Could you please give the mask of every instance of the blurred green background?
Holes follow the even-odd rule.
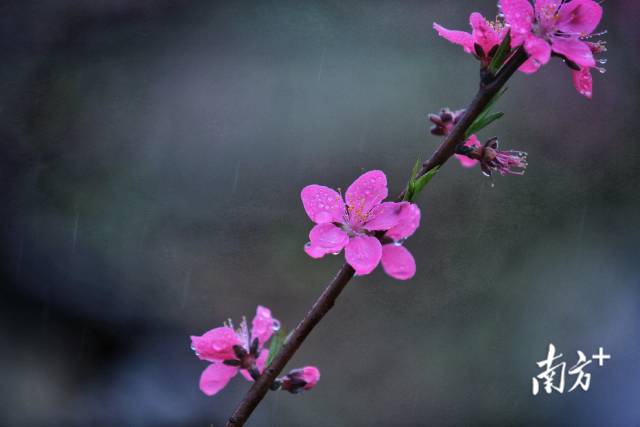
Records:
[[[192,354],[188,337],[220,325],[224,319],[253,315],[256,305],[266,305],[291,330],[342,263],[342,256],[313,260],[301,250],[311,225],[302,208],[298,191],[311,182],[345,189],[362,171],[380,168],[388,174],[391,194],[400,192],[417,157],[427,157],[440,141],[428,133],[427,112],[467,106],[477,87],[477,61],[435,34],[432,22],[467,31],[470,12],[496,15],[495,1],[152,1],[28,0],[0,5],[0,137],[0,251],[0,362],[2,367],[0,424],[8,426],[218,426],[224,422],[249,386],[239,378],[213,399],[202,395],[196,384],[205,364]],[[524,177],[495,177],[495,187],[475,169],[468,170],[451,161],[419,197],[423,225],[406,244],[418,261],[418,275],[409,282],[393,281],[380,270],[350,283],[334,309],[311,335],[289,366],[318,365],[323,375],[317,388],[303,395],[272,393],[258,408],[249,426],[640,426],[639,255],[640,219],[638,130],[640,66],[638,59],[640,4],[634,1],[604,2],[608,72],[594,75],[594,100],[586,100],[574,90],[568,68],[556,59],[534,76],[516,75],[498,106],[508,114],[481,134],[482,140],[498,134],[503,147],[529,151],[529,168]],[[531,380],[552,341],[571,367],[579,349],[591,356],[601,345],[613,358],[602,367],[588,365],[592,377],[590,391],[531,396]]]

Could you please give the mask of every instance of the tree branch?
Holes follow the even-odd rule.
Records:
[[[345,263],[325,289],[302,320],[290,334],[277,355],[249,390],[227,423],[226,427],[242,427],[268,391],[270,386],[296,352],[313,329],[334,305],[337,298],[354,275],[353,267]],[[483,112],[487,105],[502,88],[513,74],[528,57],[522,48],[518,48],[493,79],[481,84],[477,94],[458,123],[429,159],[423,163],[422,167],[415,177],[418,178],[437,166],[443,165],[454,153],[457,145],[463,142],[466,131],[476,118]],[[397,200],[402,201],[406,189],[400,195]]]

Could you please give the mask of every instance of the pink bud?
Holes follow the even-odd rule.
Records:
[[[319,369],[313,366],[307,366],[302,368],[291,370],[285,377],[281,378],[281,388],[293,394],[312,389],[316,385],[320,378],[320,373]]]

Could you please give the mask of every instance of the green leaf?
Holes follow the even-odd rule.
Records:
[[[488,69],[491,74],[496,75],[498,71],[503,64],[508,54],[511,50],[510,44],[511,42],[510,30],[509,29],[498,49],[494,55]]]
[[[489,125],[493,122],[501,118],[505,114],[502,112],[495,112],[493,113],[489,113],[480,117],[474,121],[467,131],[466,135],[469,136],[480,131]]]
[[[413,201],[414,199],[422,190],[438,171],[439,167],[437,166],[418,178],[414,178],[418,172],[418,168],[420,165],[420,160],[418,159],[414,168],[410,179],[407,186],[407,190],[403,198],[404,201]]]
[[[416,180],[415,181],[415,193],[417,194],[422,191],[422,190],[430,181],[437,173],[439,170],[439,166],[436,166],[425,174],[420,177]]]
[[[265,364],[265,368],[268,367],[280,351],[283,345],[287,335],[283,327],[277,333],[272,336],[270,345],[268,358]]]
[[[469,138],[468,137],[484,128],[494,121],[500,118],[505,113],[491,113],[490,111],[493,106],[501,97],[506,91],[508,87],[505,87],[495,94],[484,109],[469,127],[465,133],[465,138]],[[497,115],[500,115],[496,117],[492,117],[491,120],[487,121],[488,116]]]

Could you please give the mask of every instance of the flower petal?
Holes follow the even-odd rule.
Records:
[[[601,6],[596,2],[592,0],[573,0],[570,2],[563,4],[559,11],[559,20],[557,23],[557,28],[566,33],[577,35],[587,35],[593,32],[601,20],[603,11]]]
[[[372,170],[363,174],[354,181],[349,187],[346,192],[345,197],[349,211],[350,216],[363,217],[375,206],[381,203],[388,196],[387,181],[385,174],[379,170]],[[359,220],[352,217],[350,222]]]
[[[229,366],[219,363],[213,363],[206,368],[202,373],[200,378],[199,385],[202,392],[208,396],[212,396],[216,394],[227,385],[231,378],[233,378],[238,372],[238,367]]]
[[[527,74],[532,74],[538,71],[541,66],[542,65],[532,58],[528,58],[519,68],[519,71],[523,72]]]
[[[270,339],[273,334],[276,320],[272,318],[271,311],[270,309],[259,305],[256,310],[256,316],[252,319],[251,340],[258,337],[259,343],[259,349]]]
[[[403,280],[407,280],[411,278],[415,275],[416,269],[415,259],[409,251],[403,246],[399,246],[392,244],[387,244],[382,247],[382,256],[381,261],[384,271],[390,276],[396,279]]]
[[[587,43],[577,39],[569,39],[557,37],[553,37],[551,44],[553,51],[564,56],[582,67],[595,67],[595,61],[591,49]]]
[[[416,204],[406,203],[400,212],[398,224],[386,232],[385,236],[394,240],[395,241],[399,241],[412,235],[419,226],[421,214],[420,210]]]
[[[395,203],[397,202],[385,202],[372,209],[369,215],[369,218],[363,226],[366,230],[372,231],[383,230],[387,230],[395,226],[399,220],[399,215],[403,206],[409,202]]]
[[[360,236],[351,239],[345,249],[345,258],[358,275],[364,275],[368,274],[375,269],[379,262],[382,255],[382,249],[381,244],[377,238],[369,236]]]
[[[311,220],[318,224],[344,221],[345,208],[341,196],[333,189],[323,186],[313,184],[305,187],[301,192],[301,197],[305,211]]]
[[[451,30],[447,29],[436,23],[433,23],[433,28],[437,31],[439,35],[452,43],[462,46],[467,53],[472,53],[474,50],[474,43],[473,38],[471,34],[463,31]]]
[[[315,246],[310,242],[307,242],[304,246],[304,251],[311,257],[317,259],[324,257],[327,253],[326,250],[321,247]]]
[[[472,33],[473,41],[481,46],[486,55],[495,45],[500,44],[501,40],[500,36],[482,15],[477,12],[475,12],[470,15],[470,24],[472,28]]]
[[[551,46],[544,40],[538,37],[532,36],[527,39],[524,45],[527,52],[530,56],[528,61],[532,61],[538,68],[542,65],[546,64],[549,60],[551,55]]]
[[[478,160],[472,159],[464,155],[457,154],[453,155],[458,159],[461,165],[466,168],[470,168],[474,167],[478,164]]]
[[[584,67],[579,71],[572,70],[572,74],[573,80],[574,85],[580,94],[590,99],[592,98],[592,84],[592,76],[589,68]]]
[[[264,370],[265,364],[268,358],[269,354],[269,350],[263,348],[259,356],[256,360],[256,366],[261,374]],[[254,381],[250,374],[249,374],[248,370],[242,369],[241,368],[240,372],[243,377],[252,383]]]
[[[499,6],[505,18],[506,23],[511,27],[512,48],[520,45],[525,41],[532,29],[532,25],[534,18],[534,11],[532,6],[528,0],[499,0]]]
[[[234,344],[239,346],[240,342],[235,331],[228,327],[219,327],[211,330],[200,336],[191,336],[192,343],[191,348],[195,351],[197,356],[202,360],[212,361],[221,361],[236,358],[233,349]]]
[[[325,255],[327,253],[336,253],[341,251],[347,244],[349,240],[349,236],[344,231],[332,224],[318,224],[312,228],[309,235],[310,241],[312,247],[322,249]]]

